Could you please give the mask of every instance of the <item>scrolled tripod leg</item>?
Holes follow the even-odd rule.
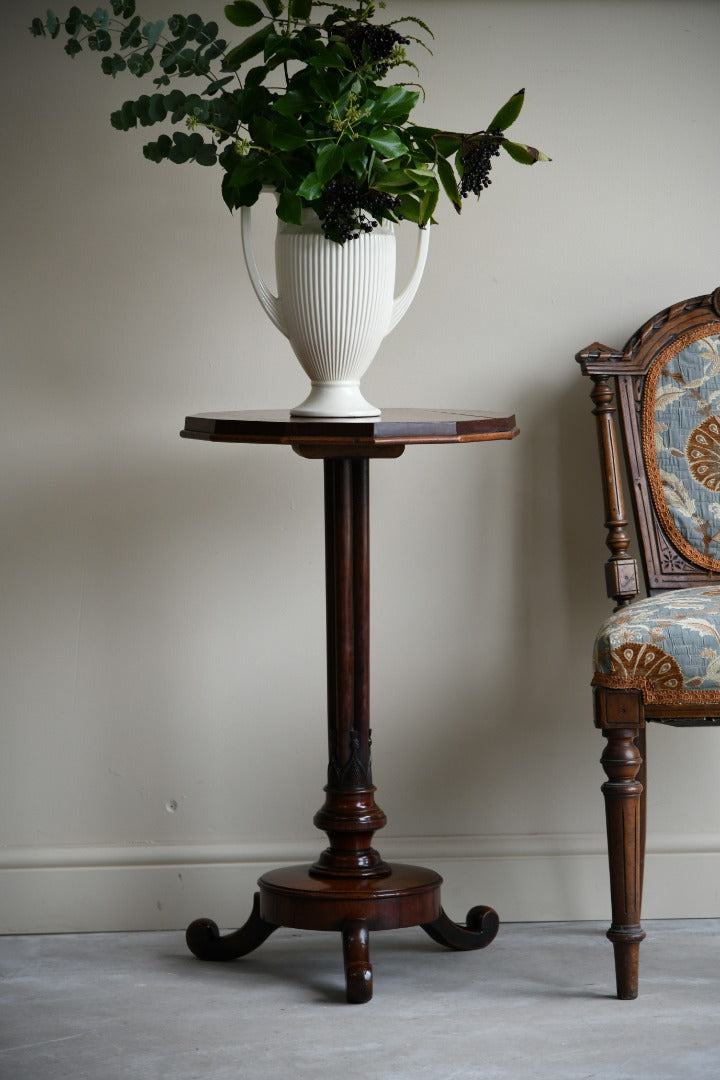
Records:
[[[469,910],[465,926],[455,922],[449,918],[442,908],[437,919],[430,923],[423,924],[422,929],[437,943],[458,951],[469,951],[484,948],[494,940],[499,928],[499,917],[493,908],[485,906],[477,906]]]
[[[251,952],[262,944],[278,927],[262,918],[259,911],[259,893],[255,893],[252,911],[246,923],[238,930],[230,934],[221,936],[217,924],[210,919],[202,918],[192,921],[186,932],[186,941],[189,949],[198,959],[212,961],[227,961],[236,959]]]
[[[343,952],[346,982],[346,998],[349,1003],[365,1003],[371,999],[373,991],[372,966],[369,959],[369,932],[366,924],[358,919],[346,923],[342,930]]]

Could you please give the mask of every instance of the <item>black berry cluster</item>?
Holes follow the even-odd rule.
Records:
[[[386,216],[388,211],[392,212],[397,219],[403,219],[400,210],[400,197],[374,189],[370,189],[361,195],[361,206],[371,214],[374,219],[382,220]],[[373,228],[377,225],[377,220],[372,221]]]
[[[491,184],[490,172],[493,158],[499,155],[501,131],[494,131],[486,133],[492,137],[474,141],[464,152],[461,158],[463,170],[460,186],[460,193],[464,199],[470,192],[478,195]]]
[[[396,46],[409,44],[409,39],[401,35],[389,26],[379,25],[368,23],[358,23],[346,28],[345,34],[347,43],[357,64],[362,64],[367,58],[376,69],[376,74],[380,77],[387,73],[389,60]]]
[[[357,238],[361,233],[368,233],[378,226],[379,221],[390,212],[397,218],[402,218],[399,212],[400,198],[374,189],[361,191],[353,178],[338,176],[329,181],[322,197],[319,214],[325,238],[341,243]]]

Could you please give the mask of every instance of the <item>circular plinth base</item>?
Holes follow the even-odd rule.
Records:
[[[436,872],[422,867],[390,863],[390,874],[382,877],[348,880],[337,878],[321,878],[310,874],[312,865],[292,866],[267,872],[259,880],[261,917],[271,923],[299,929],[324,930],[342,930],[349,920],[361,921],[368,930],[394,929],[431,923],[440,916],[440,888],[443,880]]]

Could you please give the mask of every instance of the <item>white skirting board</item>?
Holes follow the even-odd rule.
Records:
[[[239,845],[169,845],[137,844],[102,847],[18,847],[0,849],[0,933],[45,933],[181,929],[200,915],[212,918],[223,928],[237,929],[249,914],[257,877],[275,866],[314,861],[323,845],[322,841],[250,843]],[[386,860],[415,863],[436,869],[443,877],[442,903],[449,916],[463,921],[470,906],[488,904],[496,908],[502,921],[609,920],[610,906],[605,838],[599,834],[564,834],[547,836],[379,837],[377,846]],[[720,836],[715,834],[649,836],[643,918],[699,918],[720,916]]]

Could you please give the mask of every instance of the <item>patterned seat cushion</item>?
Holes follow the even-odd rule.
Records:
[[[676,590],[634,603],[617,611],[601,627],[595,643],[593,684],[606,687],[641,689],[645,703],[720,703],[720,585]]]

